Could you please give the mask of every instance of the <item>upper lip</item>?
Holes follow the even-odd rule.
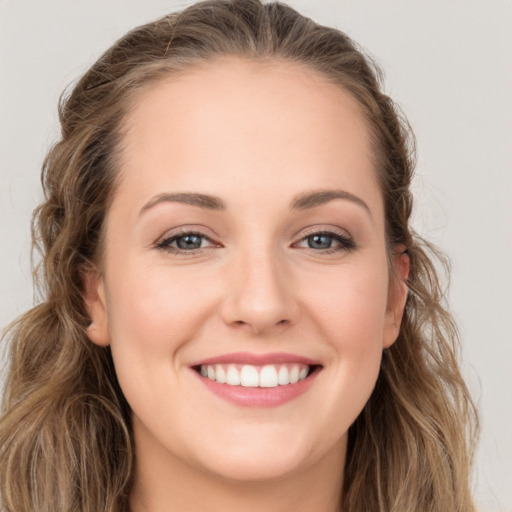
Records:
[[[230,363],[237,364],[245,364],[257,366],[261,366],[271,364],[296,363],[311,365],[322,365],[319,361],[294,354],[281,352],[257,354],[246,352],[236,352],[234,353],[224,354],[197,361],[191,364],[190,366],[210,365],[223,363],[226,364]]]

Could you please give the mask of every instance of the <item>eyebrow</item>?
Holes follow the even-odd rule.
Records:
[[[341,199],[350,201],[364,208],[371,217],[371,211],[367,203],[357,196],[340,189],[335,189],[333,190],[330,189],[326,190],[318,190],[301,194],[294,198],[291,204],[291,209],[303,210],[312,208],[323,205],[337,199]]]
[[[341,199],[350,201],[364,208],[371,217],[371,211],[367,204],[360,198],[346,191],[340,189],[318,190],[300,194],[293,199],[290,206],[291,210],[304,210],[320,206],[337,199]],[[211,210],[225,210],[226,206],[220,198],[215,196],[197,193],[179,192],[181,193],[163,193],[156,196],[149,200],[140,210],[139,215],[159,204],[165,202],[172,202],[190,205]]]
[[[195,206],[211,210],[225,210],[225,205],[221,199],[214,196],[196,193],[187,193],[183,192],[181,193],[163,193],[156,196],[146,203],[140,210],[139,215],[141,215],[146,211],[163,202],[173,202]]]

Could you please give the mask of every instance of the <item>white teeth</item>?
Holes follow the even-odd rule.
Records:
[[[288,368],[284,365],[279,369],[278,378],[278,384],[281,385],[286,385],[290,383],[289,378],[289,373]]]
[[[201,365],[200,370],[200,374],[204,377],[214,380],[219,383],[233,386],[254,387],[271,388],[290,384],[294,384],[305,379],[308,375],[310,366],[301,364],[287,364],[258,366],[248,365],[237,365],[233,364],[225,365],[220,364],[212,365]]]
[[[309,369],[306,367],[302,367],[299,372],[299,380],[302,380],[306,378],[308,374]]]
[[[240,373],[235,366],[229,364],[226,376],[226,384],[234,386],[240,385]]]
[[[262,368],[259,375],[259,387],[277,387],[279,382],[278,383],[278,379],[277,372],[275,366],[271,365],[267,365]]]
[[[241,386],[246,387],[258,387],[259,381],[258,370],[253,366],[248,365],[244,365],[240,373],[240,380]]]
[[[300,371],[298,365],[293,365],[289,373],[289,378],[290,384],[293,384],[299,381],[300,373]]]
[[[226,381],[226,373],[223,368],[222,365],[219,364],[215,366],[216,380],[217,382],[221,383],[225,383]]]

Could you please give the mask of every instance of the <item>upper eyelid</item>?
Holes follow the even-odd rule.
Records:
[[[218,237],[215,233],[210,230],[200,226],[190,225],[192,226],[181,226],[175,227],[166,231],[160,236],[156,239],[155,243],[157,244],[161,241],[163,241],[174,238],[178,238],[181,236],[192,235],[196,235],[204,237],[211,241]]]
[[[181,231],[165,235],[161,238],[166,239],[174,239],[179,238],[185,236],[198,236],[211,240],[212,237],[206,234],[199,231],[191,230],[184,230],[186,231]]]
[[[333,226],[311,226],[303,229],[295,236],[296,239],[301,240],[315,234],[327,234],[340,236],[352,240],[353,236],[345,229]]]
[[[310,237],[316,235],[330,236],[334,238],[339,238],[348,240],[352,240],[352,237],[348,234],[335,231],[325,230],[320,230],[316,231],[313,231],[302,236],[297,240],[301,241]]]

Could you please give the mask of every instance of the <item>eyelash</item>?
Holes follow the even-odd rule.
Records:
[[[334,243],[338,242],[339,246],[331,247],[324,249],[314,249],[310,247],[304,247],[312,252],[316,253],[327,254],[331,254],[342,251],[353,251],[356,247],[354,240],[347,236],[338,232],[326,230],[321,230],[319,231],[314,231],[305,235],[299,242],[307,241],[309,239],[316,236],[324,236],[332,238],[333,242]]]
[[[353,251],[356,247],[354,240],[347,236],[334,231],[321,230],[319,231],[314,231],[301,238],[294,246],[311,238],[317,236],[323,236],[330,237],[337,246],[324,249],[316,249],[309,247],[303,247],[312,253],[331,254],[342,251]],[[175,254],[186,255],[194,255],[203,253],[205,248],[189,249],[189,250],[171,246],[181,238],[190,237],[198,237],[211,243],[213,247],[219,246],[203,233],[195,231],[188,231],[184,230],[167,237],[156,243],[156,248]]]
[[[180,238],[191,237],[195,236],[200,238],[209,242],[213,245],[215,245],[213,241],[207,236],[200,232],[194,231],[190,231],[184,230],[165,238],[157,243],[156,246],[157,249],[161,249],[171,253],[187,255],[198,254],[204,252],[204,248],[190,249],[191,250],[181,249],[178,247],[172,247],[171,244],[178,241]]]

